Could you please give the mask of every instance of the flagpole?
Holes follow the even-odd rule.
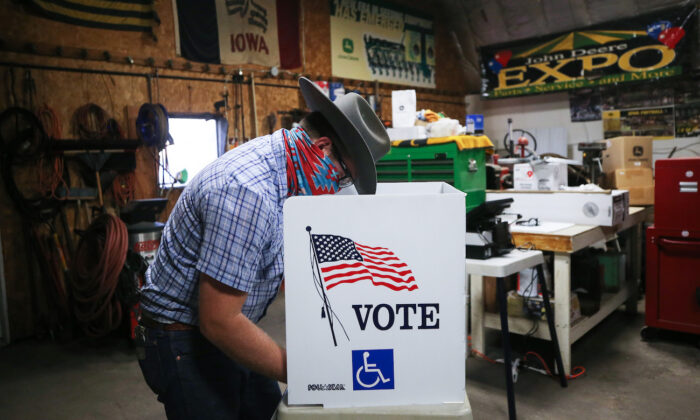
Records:
[[[318,259],[315,246],[314,246],[311,234],[311,227],[307,225],[306,230],[309,235],[311,249],[312,249],[314,260],[313,264],[318,276],[319,285],[322,291],[323,295],[322,299],[323,299],[324,308],[329,324],[334,344],[337,348],[337,342],[334,331],[332,317],[332,313],[331,313],[325,287],[323,283],[323,278],[321,274],[320,270],[318,266]]]

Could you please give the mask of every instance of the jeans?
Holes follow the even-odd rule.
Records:
[[[167,331],[151,328],[145,328],[140,359],[139,363],[146,382],[164,406],[168,419],[214,419],[269,420],[274,413],[281,398],[280,390],[276,381],[251,371],[231,359],[200,334],[199,330],[179,331]]]

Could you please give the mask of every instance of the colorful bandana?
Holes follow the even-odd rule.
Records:
[[[313,143],[308,135],[300,126],[292,130],[283,130],[287,164],[288,196],[332,194],[340,190],[339,184],[340,175],[330,159],[326,156],[320,148]]]

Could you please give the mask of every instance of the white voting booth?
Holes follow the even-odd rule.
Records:
[[[377,195],[343,195],[288,198],[284,208],[284,228],[287,360],[288,366],[288,406],[320,404],[327,408],[419,405],[424,404],[465,403],[465,370],[466,342],[465,307],[466,285],[464,236],[465,226],[465,194],[444,183],[379,184]]]

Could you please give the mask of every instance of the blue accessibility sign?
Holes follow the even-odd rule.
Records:
[[[395,389],[394,370],[394,364],[393,349],[375,349],[373,350],[352,350],[352,356],[353,378],[353,390],[368,390],[391,389]]]

